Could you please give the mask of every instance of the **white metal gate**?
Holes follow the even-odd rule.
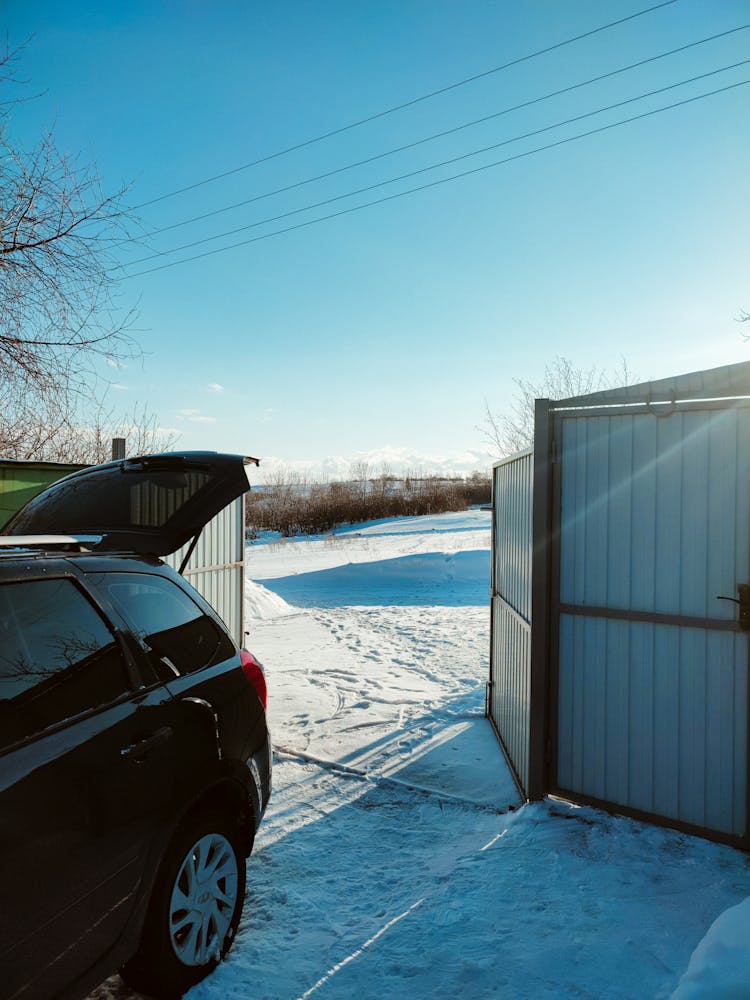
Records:
[[[552,555],[550,601],[551,704],[549,789],[572,799],[623,807],[628,811],[733,840],[748,841],[748,634],[740,623],[736,603],[740,585],[750,584],[750,411],[747,401],[713,400],[653,407],[554,410],[553,423]]]
[[[491,635],[490,680],[488,685],[487,712],[521,791],[525,797],[529,786],[529,751],[530,715],[532,522],[533,454],[528,450],[496,464],[493,469],[493,552],[491,578]]]

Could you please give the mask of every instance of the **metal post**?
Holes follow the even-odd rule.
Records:
[[[126,457],[126,438],[112,438],[112,460],[123,459]]]
[[[531,660],[530,679],[529,761],[527,794],[530,800],[541,799],[547,790],[546,747],[548,736],[549,684],[549,578],[551,517],[550,506],[551,477],[550,473],[551,455],[550,400],[538,398],[535,403],[533,491],[532,538],[533,542],[532,565]]]

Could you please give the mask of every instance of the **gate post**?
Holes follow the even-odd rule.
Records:
[[[527,793],[530,800],[540,800],[547,790],[547,754],[549,695],[549,586],[551,535],[551,449],[552,441],[549,399],[535,399],[532,531],[532,590],[529,745],[529,772]]]

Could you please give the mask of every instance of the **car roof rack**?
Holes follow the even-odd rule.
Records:
[[[101,535],[86,535],[74,536],[68,535],[40,534],[38,535],[0,535],[0,554],[8,554],[13,551],[57,550],[79,552],[89,552],[101,539]]]

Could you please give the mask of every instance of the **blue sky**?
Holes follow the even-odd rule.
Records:
[[[481,448],[484,399],[499,413],[510,408],[516,378],[539,380],[546,362],[562,354],[581,367],[614,368],[623,356],[640,379],[652,378],[749,359],[736,317],[750,306],[750,130],[750,85],[391,201],[177,266],[133,277],[143,270],[393,194],[748,78],[749,64],[432,171],[186,251],[123,268],[122,302],[138,305],[143,362],[106,373],[117,387],[109,395],[124,409],[146,402],[162,426],[180,429],[180,446],[219,449],[340,468],[353,458],[469,466]],[[256,3],[156,0],[4,1],[0,19],[12,47],[33,35],[21,68],[40,97],[17,108],[10,129],[27,146],[51,123],[61,148],[97,164],[106,189],[131,181],[133,205],[245,164],[651,6],[653,0],[489,2],[485,0],[407,0]],[[328,139],[143,208],[137,213],[148,231],[273,191],[750,21],[750,4],[739,0],[679,0],[671,5]],[[415,148],[150,238],[150,249],[123,247],[123,262],[278,216],[750,58],[748,29]]]

